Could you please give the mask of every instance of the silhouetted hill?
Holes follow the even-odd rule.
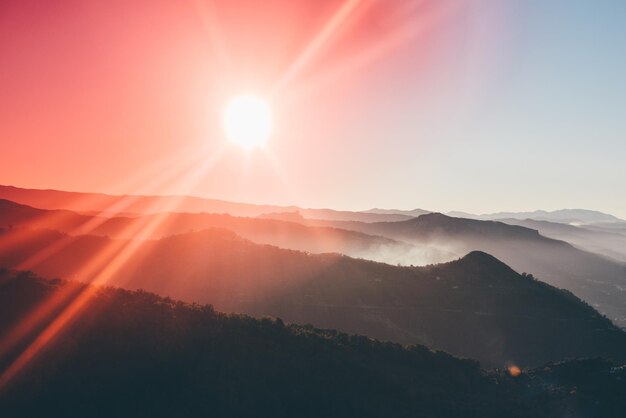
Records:
[[[199,212],[223,214],[229,214],[235,216],[255,217],[265,213],[299,211],[304,217],[309,218],[343,221],[352,220],[367,222],[404,220],[412,217],[400,214],[383,214],[325,209],[318,209],[300,208],[293,206],[261,205],[202,198],[191,196],[166,196],[112,195],[97,193],[71,192],[54,190],[27,189],[0,185],[0,198],[43,209],[63,209],[90,214],[101,214],[105,216],[122,213],[141,214],[151,214],[163,212],[186,212],[195,213]]]
[[[99,280],[133,289],[141,288],[191,302],[211,303],[220,310],[281,317],[290,322],[307,323],[404,343],[419,343],[445,350],[457,355],[477,359],[488,365],[501,366],[509,362],[530,365],[573,357],[601,356],[622,359],[626,350],[626,335],[591,308],[569,293],[521,275],[488,254],[473,252],[456,262],[424,267],[399,267],[334,254],[316,255],[255,244],[221,228],[172,236],[157,240],[115,240],[91,236],[69,237],[53,231],[37,231],[13,228],[0,234],[0,266],[32,270],[46,277],[70,278],[85,281]],[[115,265],[120,258],[125,262]]]
[[[364,211],[368,213],[385,214],[397,214],[410,216],[415,217],[426,214],[431,212],[426,210],[417,208],[417,209],[408,210],[388,209],[384,209],[375,208]]]
[[[508,225],[501,222],[463,219],[432,213],[404,221],[383,222],[336,221],[294,218],[282,223],[278,220],[252,220],[221,215],[178,213],[163,213],[145,216],[104,218],[96,217],[91,220],[81,215],[72,216],[69,211],[52,211],[44,216],[55,221],[47,224],[24,222],[32,227],[57,229],[70,234],[88,233],[120,238],[157,237],[212,227],[224,227],[258,243],[311,252],[340,252],[351,256],[404,265],[447,261],[476,249],[494,254],[518,271],[531,272],[542,280],[561,288],[567,288],[590,303],[621,327],[626,326],[626,264],[585,252],[563,242],[544,237],[534,229]],[[10,225],[16,222],[10,218],[0,225]],[[363,235],[349,234],[347,230],[359,232]],[[310,228],[296,227],[296,222]],[[157,225],[147,229],[141,225]],[[16,189],[28,195],[28,190]],[[326,227],[326,229],[310,229],[314,227]]]
[[[443,236],[475,236],[481,238],[510,238],[546,241],[547,239],[539,234],[536,230],[494,221],[485,221],[452,217],[439,213],[432,212],[405,221],[395,222],[383,222],[367,223],[355,222],[305,221],[311,224],[323,224],[341,226],[347,229],[362,229],[373,233],[377,232],[384,235],[392,235],[413,240],[417,239],[426,240]]]
[[[414,250],[413,246],[387,238],[368,235],[358,232],[329,227],[311,227],[297,223],[271,219],[236,217],[224,214],[161,213],[150,215],[137,215],[133,217],[92,217],[65,210],[42,210],[0,199],[0,227],[27,227],[33,229],[47,229],[56,230],[71,235],[87,234],[126,239],[139,238],[160,238],[172,235],[216,227],[229,229],[241,236],[254,242],[315,253],[334,252],[386,262],[397,262]]]
[[[264,214],[258,216],[259,218],[266,219],[281,220],[291,222],[303,222],[306,220],[298,210],[293,212],[276,212]]]
[[[399,268],[343,257],[327,269],[333,272],[289,290],[253,313],[278,315],[296,322],[310,322],[323,327],[333,327],[405,343],[421,343],[463,356],[479,359],[486,365],[501,365],[511,362],[522,364],[539,364],[548,360],[597,355],[621,359],[626,348],[626,335],[590,307],[568,292],[556,289],[531,277],[520,275],[493,257],[481,252],[472,252],[458,261],[426,267]]]
[[[622,262],[626,262],[626,233],[615,228],[612,229],[594,228],[586,226],[577,226],[561,223],[528,219],[521,220],[515,219],[502,219],[499,221],[512,225],[518,225],[537,230],[541,234],[547,237],[565,241],[581,249],[609,257]]]
[[[561,209],[553,211],[538,210],[529,212],[502,212],[478,215],[461,212],[451,212],[447,214],[450,216],[460,216],[475,219],[488,220],[517,219],[521,220],[526,219],[564,223],[586,223],[611,222],[620,221],[620,219],[612,215],[598,211],[582,209]]]
[[[93,219],[93,217],[79,214],[71,211],[63,210],[43,210],[4,199],[0,199],[0,227],[25,226],[27,225],[32,228],[40,228],[55,229],[64,232],[68,232],[76,230],[79,234],[83,226]]]
[[[433,248],[444,249],[459,256],[473,250],[480,250],[490,253],[520,272],[530,272],[540,279],[555,286],[568,289],[587,301],[618,324],[622,326],[626,325],[626,264],[578,249],[566,242],[552,239],[540,235],[536,230],[516,225],[509,225],[503,222],[475,220],[451,217],[433,212],[407,221],[373,223],[314,221],[306,221],[305,225],[319,225],[332,226],[390,238],[410,243],[419,248]]]
[[[588,417],[618,417],[624,406],[623,392],[626,379],[624,368],[604,361],[581,361],[551,365],[513,377],[501,372],[481,372],[477,364],[418,346],[406,347],[306,326],[284,325],[282,321],[216,313],[210,306],[189,305],[144,292],[89,287],[62,281],[44,281],[25,274],[14,274],[0,271],[0,336],[13,335],[16,328],[22,330],[19,344],[0,353],[0,370],[4,371],[20,352],[43,330],[55,337],[0,388],[0,407],[3,417],[61,416],[66,417],[170,417],[174,416],[371,417],[569,417],[573,413]],[[53,335],[47,326],[69,307],[76,315]],[[90,297],[80,310],[71,308],[77,296],[89,293]],[[52,309],[33,320],[32,313],[52,305]]]

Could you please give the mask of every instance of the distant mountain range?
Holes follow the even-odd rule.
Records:
[[[138,214],[165,212],[177,212],[229,214],[235,216],[253,217],[273,213],[299,213],[302,217],[310,219],[369,222],[400,221],[433,212],[422,209],[405,210],[376,208],[362,211],[342,211],[330,209],[313,209],[290,206],[264,205],[243,203],[189,196],[168,196],[112,195],[100,193],[71,192],[48,189],[30,189],[0,184],[0,198],[44,209],[67,209],[77,212],[100,216],[119,215],[131,216]],[[455,211],[447,212],[448,216],[484,220],[509,219],[525,219],[544,220],[562,223],[608,223],[623,222],[626,229],[626,221],[602,212],[582,209],[564,209],[553,211],[538,210],[530,212],[502,212],[478,215],[465,212]]]
[[[448,215],[458,217],[487,220],[512,219],[517,219],[521,220],[528,219],[544,221],[549,221],[563,223],[580,223],[584,224],[589,223],[614,222],[626,222],[612,215],[597,211],[581,209],[562,209],[560,210],[550,211],[538,210],[530,212],[501,212],[489,214],[476,215],[464,212],[449,212]]]
[[[474,250],[480,250],[494,255],[517,271],[531,273],[540,279],[557,287],[568,289],[591,304],[618,324],[626,327],[626,264],[615,260],[581,250],[566,242],[545,237],[535,229],[499,222],[450,217],[442,214],[432,213],[405,221],[372,223],[304,220],[304,225],[327,226],[361,232],[366,234],[385,237],[414,245],[417,249],[429,249],[434,262],[446,261],[441,256],[452,254],[460,256]],[[411,263],[409,258],[403,264]]]
[[[426,214],[432,212],[430,211],[421,209],[405,210],[387,209],[383,209],[373,208],[375,209],[366,210],[365,213],[371,213],[389,215],[405,215],[411,217],[415,217]],[[352,219],[355,220],[357,219]]]
[[[300,223],[283,221],[278,219],[237,217],[225,214],[191,213],[164,213],[144,215],[109,217],[90,216],[66,210],[43,210],[0,199],[0,227],[23,227],[54,230],[70,235],[86,234],[125,239],[140,238],[158,238],[210,228],[226,228],[249,240],[262,244],[269,244],[285,248],[316,253],[333,252],[380,261],[397,263],[409,254],[415,254],[418,250],[412,245],[387,238],[368,235],[363,233],[324,226],[307,226]],[[446,254],[449,258],[453,258],[453,254]]]
[[[512,225],[518,225],[537,230],[541,235],[552,238],[568,242],[581,249],[603,255],[626,263],[626,223],[624,223],[624,230],[620,230],[618,227],[610,228],[605,223],[601,224],[578,226],[554,222],[529,219],[520,220],[518,219],[500,219],[500,221]]]
[[[400,214],[383,214],[363,212],[343,211],[328,209],[310,209],[287,206],[259,205],[187,196],[141,196],[131,195],[119,196],[96,193],[71,192],[52,190],[26,189],[0,185],[0,199],[4,199],[43,209],[65,209],[88,214],[98,214],[102,216],[107,216],[123,214],[127,216],[133,216],[137,214],[153,214],[163,212],[177,212],[227,214],[235,216],[253,217],[272,212],[292,212],[297,211],[307,218],[333,220],[356,220],[364,222],[405,220],[412,216]]]
[[[516,219],[522,220],[527,219],[549,221],[561,223],[570,223],[585,224],[623,222],[626,224],[626,221],[612,215],[598,211],[582,209],[562,209],[553,211],[538,210],[527,212],[500,212],[480,215],[459,211],[451,211],[446,213],[448,216],[482,220]],[[386,209],[372,209],[364,212],[391,215],[404,215],[414,217],[433,212],[428,210],[418,209],[408,210]]]
[[[604,360],[581,360],[548,365],[514,374],[504,371],[481,371],[474,361],[457,359],[444,353],[430,351],[422,346],[406,347],[308,326],[286,325],[281,321],[220,314],[207,306],[192,306],[148,293],[106,288],[90,288],[71,282],[42,280],[27,274],[0,271],[0,336],[19,336],[18,348],[6,351],[6,339],[0,348],[0,371],[13,362],[22,348],[31,344],[42,329],[57,329],[52,324],[58,312],[74,311],[77,315],[40,351],[34,351],[18,378],[3,381],[0,402],[3,417],[44,416],[82,417],[145,416],[157,417],[200,416],[241,417],[245,416],[300,417],[470,417],[620,417],[626,407],[626,368]],[[77,295],[90,294],[88,303],[77,309],[73,303]]]
[[[226,228],[253,242],[314,253],[335,252],[357,257],[396,264],[424,264],[453,260],[473,250],[480,250],[493,254],[520,272],[531,272],[542,280],[561,288],[567,288],[590,303],[618,324],[626,326],[626,264],[583,251],[562,241],[546,238],[533,229],[501,222],[472,220],[437,214],[427,214],[404,221],[384,222],[331,221],[306,219],[296,212],[265,214],[260,219],[211,214],[167,213],[128,217],[93,217],[64,210],[47,211],[0,200],[0,227],[24,226],[57,230],[70,235],[88,234],[126,239],[133,238],[159,238],[213,227]],[[607,234],[570,226],[577,231],[604,237],[603,242],[607,242]],[[619,242],[620,235],[614,233],[614,242]],[[552,225],[562,229],[569,226],[561,224]],[[590,245],[595,241],[580,239]]]
[[[273,219],[236,217],[211,214],[166,213],[128,217],[94,217],[63,210],[48,211],[16,204],[6,200],[0,202],[0,227],[18,226],[53,229],[71,235],[87,234],[126,239],[133,238],[159,238],[213,227],[226,228],[253,242],[314,253],[335,252],[395,264],[424,264],[449,261],[477,249],[494,255],[520,272],[530,272],[542,280],[560,288],[566,288],[590,303],[620,326],[626,326],[626,264],[583,251],[565,242],[547,238],[533,229],[501,222],[455,218],[440,214],[427,214],[404,221],[386,222],[333,221],[307,219],[292,212],[262,215]]]
[[[95,280],[131,289],[144,289],[190,302],[211,303],[219,310],[281,317],[289,322],[306,323],[403,343],[420,343],[464,357],[476,358],[488,366],[500,366],[512,362],[523,365],[537,365],[547,361],[578,357],[600,356],[621,360],[626,354],[626,334],[568,292],[560,291],[529,277],[522,276],[488,254],[474,252],[455,262],[427,267],[400,267],[333,254],[314,255],[250,242],[225,229],[208,229],[153,239],[112,239],[104,236],[84,235],[70,236],[53,230],[14,227],[0,231],[0,266],[22,269],[27,268],[45,277],[58,277],[88,282]]]

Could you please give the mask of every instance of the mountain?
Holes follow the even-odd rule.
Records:
[[[248,218],[211,214],[164,213],[131,217],[90,217],[63,210],[47,211],[0,200],[0,227],[19,226],[57,230],[72,235],[88,234],[126,239],[135,238],[157,238],[215,227],[228,229],[253,242],[315,253],[333,252],[395,264],[408,265],[450,261],[474,250],[481,250],[494,255],[520,272],[531,272],[542,280],[561,288],[569,289],[590,303],[620,326],[626,326],[626,264],[584,251],[562,241],[547,238],[534,229],[502,222],[461,219],[435,213],[423,215],[406,221],[368,223],[352,221],[331,221],[306,219],[294,212],[270,214],[262,218]],[[553,224],[564,229],[569,225]],[[587,239],[587,246],[594,242]]]
[[[626,233],[615,229],[604,229],[600,227],[578,226],[554,222],[544,221],[529,219],[522,220],[514,219],[502,219],[499,221],[512,225],[518,225],[537,230],[542,235],[551,238],[568,242],[581,249],[603,255],[618,260],[622,262],[626,262]]]
[[[592,230],[595,230],[607,232],[615,232],[623,234],[626,234],[626,221],[619,222],[599,222],[597,223],[584,225],[584,228]]]
[[[79,214],[68,210],[43,210],[4,199],[0,199],[0,227],[9,227],[28,226],[35,229],[39,228],[52,229],[68,233],[73,232],[78,234],[91,231],[88,225],[95,225],[103,222],[108,218],[102,218]]]
[[[331,327],[404,343],[421,343],[465,357],[479,359],[484,365],[501,366],[510,362],[528,365],[540,364],[546,360],[598,355],[620,359],[619,350],[623,349],[625,333],[612,326],[610,322],[568,292],[558,290],[526,276],[521,276],[493,257],[481,252],[472,252],[458,261],[421,268],[400,268],[342,258],[332,267],[336,274],[325,274],[318,279],[305,282],[263,303],[262,307],[248,311],[257,314],[269,314],[283,317],[295,322],[311,322],[322,327]],[[612,352],[602,350],[607,347],[613,347]]]
[[[578,249],[568,243],[542,236],[537,230],[497,221],[488,221],[456,218],[433,212],[406,221],[373,223],[317,221],[306,220],[305,225],[322,225],[357,231],[410,243],[419,248],[436,249],[460,256],[474,250],[484,251],[494,255],[517,271],[531,273],[541,280],[560,288],[568,289],[591,304],[602,313],[608,315],[617,325],[626,326],[626,264]]]
[[[450,211],[445,214],[452,217],[481,220],[495,220],[514,219],[523,220],[528,219],[542,221],[548,221],[566,224],[574,223],[579,224],[618,223],[625,221],[612,215],[598,211],[582,209],[562,209],[553,211],[538,210],[527,212],[502,212],[483,214],[479,215],[460,211]],[[364,212],[383,214],[398,214],[416,217],[427,214],[432,212],[421,209],[407,210],[385,209],[372,209]]]
[[[537,365],[547,361],[578,357],[600,356],[626,361],[626,334],[573,295],[517,273],[493,257],[479,252],[473,252],[455,262],[425,267],[401,267],[333,254],[314,255],[250,242],[227,230],[212,229],[166,237],[158,240],[119,240],[85,235],[72,237],[54,231],[14,228],[0,233],[0,266],[31,270],[45,277],[103,282],[132,289],[144,289],[190,302],[210,303],[222,311],[247,313],[257,316],[279,316],[289,322],[306,323],[408,344],[423,344],[464,357],[474,358],[489,366],[502,366],[511,362],[523,365]]]
[[[626,371],[624,367],[602,360],[573,361],[515,373],[481,371],[475,362],[457,359],[441,352],[433,352],[421,346],[406,347],[306,326],[286,325],[280,320],[258,319],[237,315],[229,316],[215,312],[210,306],[189,305],[144,292],[131,292],[120,289],[86,287],[72,282],[40,280],[27,274],[0,272],[0,336],[12,335],[20,328],[20,342],[15,349],[0,355],[0,371],[10,364],[24,365],[16,374],[3,374],[0,402],[3,417],[48,416],[81,417],[143,416],[158,417],[186,416],[359,417],[562,417],[581,416],[610,418],[620,416],[625,406]],[[43,351],[31,351],[28,363],[12,363],[21,351],[31,343],[42,329],[50,337]],[[76,314],[62,329],[55,326],[58,313],[71,311]],[[89,295],[87,303],[75,309],[76,295]],[[31,312],[41,312],[34,327]],[[52,304],[55,308],[47,312],[40,309]]]
[[[449,216],[461,217],[465,218],[487,220],[514,219],[530,219],[544,221],[549,221],[563,223],[582,223],[615,222],[624,221],[614,216],[598,211],[582,209],[562,209],[553,211],[538,210],[529,212],[501,212],[488,214],[476,215],[463,212],[448,212]]]
[[[89,216],[65,210],[43,210],[0,199],[0,228],[19,227],[56,230],[71,235],[79,235],[86,234],[125,239],[140,238],[157,238],[209,228],[225,228],[235,232],[239,235],[260,244],[268,244],[291,249],[317,253],[334,252],[386,262],[397,263],[410,254],[414,254],[415,248],[411,245],[387,238],[368,235],[358,232],[329,227],[308,226],[293,222],[288,222],[277,219],[234,217],[226,214],[188,213],[164,213],[127,217],[121,216],[111,217]]]
[[[450,211],[445,213],[447,214],[445,215],[452,217],[462,218],[471,219],[480,219],[481,215],[477,215],[466,212],[460,211]]]
[[[126,214],[133,216],[137,214],[151,214],[163,212],[187,212],[194,213],[201,212],[221,214],[229,214],[235,216],[255,217],[266,213],[298,211],[306,218],[343,221],[352,220],[367,222],[404,220],[412,217],[400,214],[381,214],[364,212],[340,211],[329,209],[308,209],[291,206],[259,205],[187,196],[148,196],[128,195],[120,196],[97,193],[72,192],[53,190],[25,189],[12,186],[0,186],[0,198],[43,209],[64,209],[89,214],[110,217],[111,215]]]
[[[411,217],[415,217],[426,214],[432,212],[427,210],[419,209],[420,208],[409,210],[385,209],[373,208],[364,212],[368,213],[383,214],[389,215],[394,214],[402,215],[406,215]]]
[[[298,210],[293,212],[275,212],[263,214],[259,215],[258,218],[265,219],[279,220],[283,221],[301,223],[305,223],[306,219]]]

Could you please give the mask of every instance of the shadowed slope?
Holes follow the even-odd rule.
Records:
[[[499,388],[480,374],[476,363],[458,360],[442,353],[433,353],[422,347],[406,350],[397,345],[377,343],[367,339],[299,326],[285,326],[280,322],[217,314],[209,307],[191,306],[145,293],[133,293],[121,290],[101,289],[81,317],[7,390],[0,392],[0,405],[6,416],[40,415],[91,416],[188,416],[200,413],[222,416],[387,416],[412,416],[425,413],[440,416],[455,416],[459,414],[494,413],[507,406],[495,396]],[[4,272],[0,286],[0,336],[21,317],[63,287],[66,283],[41,281],[27,276],[8,277]],[[1,358],[0,366],[7,364],[8,358]]]
[[[22,227],[57,230],[70,235],[86,234],[126,239],[145,238],[157,238],[215,227],[229,229],[241,236],[261,244],[268,244],[286,248],[317,253],[334,252],[381,261],[394,262],[414,250],[413,246],[387,238],[368,235],[358,232],[329,227],[310,227],[297,223],[269,219],[238,217],[222,214],[162,213],[150,215],[139,215],[131,217],[121,216],[108,218],[92,217],[65,210],[47,210],[39,209],[0,199],[0,227]],[[155,229],[139,228],[134,226],[146,224],[157,225]]]
[[[577,361],[527,371],[517,378],[496,372],[480,372],[476,363],[418,347],[405,348],[360,337],[294,325],[286,326],[280,321],[218,314],[210,306],[191,306],[147,293],[101,288],[96,290],[88,308],[19,375],[0,391],[0,407],[5,417],[42,416],[88,417],[143,416],[159,417],[190,416],[359,417],[548,417],[587,416],[618,417],[624,405],[623,393],[626,376],[624,369],[604,361]],[[24,274],[18,275],[0,272],[0,336],[23,316],[71,284],[60,281],[43,281]],[[11,356],[0,357],[0,372],[11,360]]]
[[[305,217],[311,218],[343,221],[352,220],[367,222],[404,220],[412,218],[408,215],[398,214],[383,214],[377,213],[300,208],[293,206],[264,205],[233,202],[189,196],[160,196],[112,195],[97,193],[72,192],[53,190],[27,189],[0,185],[0,198],[44,209],[65,209],[78,212],[93,213],[103,212],[103,215],[110,215],[113,207],[124,206],[123,212],[133,214],[149,214],[158,212],[160,207],[175,207],[182,212],[201,212],[229,214],[235,216],[258,216],[265,213],[299,210]]]
[[[626,264],[575,248],[571,244],[542,236],[536,230],[495,221],[485,221],[451,217],[433,212],[407,221],[374,223],[313,221],[306,221],[305,225],[327,225],[400,240],[419,246],[442,247],[459,256],[474,250],[481,250],[494,255],[518,271],[530,272],[541,280],[558,287],[568,289],[594,306],[620,326],[626,325]]]
[[[251,243],[226,230],[213,229],[143,242],[137,251],[111,278],[111,283],[134,289],[141,288],[189,301],[214,304],[220,310],[279,316],[290,322],[308,323],[405,343],[423,343],[458,355],[476,358],[489,365],[502,365],[510,361],[525,365],[572,357],[601,355],[621,359],[626,351],[626,335],[592,309],[570,294],[518,274],[488,254],[474,252],[456,262],[426,267],[398,267],[334,254],[314,255]],[[71,237],[48,231],[31,231],[12,252],[0,252],[0,266],[18,267],[23,259],[58,240],[69,240],[59,252],[30,268],[47,277],[66,277],[89,281],[91,277],[82,273],[81,266],[105,251],[112,241],[105,238],[89,236]],[[1,240],[30,231],[12,230],[5,233]]]

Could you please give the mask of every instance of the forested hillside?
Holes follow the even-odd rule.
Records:
[[[516,378],[506,372],[482,372],[474,361],[462,360],[418,346],[408,347],[306,326],[286,325],[279,320],[219,314],[209,306],[190,305],[146,293],[106,288],[90,289],[92,294],[88,304],[15,376],[0,388],[0,405],[4,417],[49,416],[80,417],[107,417],[129,415],[141,417],[210,415],[214,416],[333,417],[357,416],[366,417],[503,417],[609,417],[618,416],[624,405],[625,369],[604,361],[576,362],[525,371]],[[59,281],[46,281],[27,275],[3,271],[0,276],[0,336],[6,336],[32,313],[63,292],[78,293],[86,291],[86,286]],[[37,331],[42,331],[55,315],[41,316],[38,325],[23,335],[18,348],[26,347]],[[2,351],[0,370],[5,370],[20,350]],[[76,299],[70,298],[55,307],[60,313]]]

